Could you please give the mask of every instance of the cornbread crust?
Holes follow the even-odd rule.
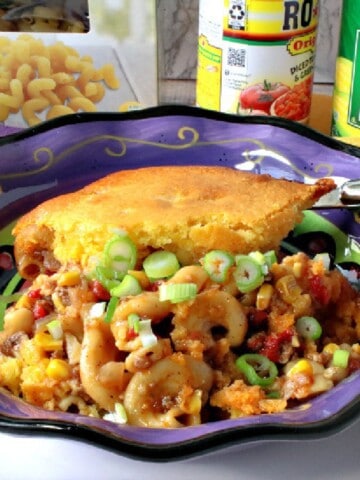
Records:
[[[188,166],[165,166],[121,171],[107,176],[76,192],[59,196],[43,203],[21,218],[13,230],[15,238],[15,254],[20,273],[26,278],[30,278],[45,269],[44,265],[50,255],[62,264],[70,262],[79,263],[85,270],[92,268],[94,261],[98,261],[105,244],[117,229],[126,230],[138,247],[140,259],[153,249],[165,249],[175,252],[183,263],[195,262],[211,249],[223,249],[233,252],[265,251],[278,248],[279,243],[302,218],[302,211],[312,206],[322,196],[336,187],[331,179],[321,179],[316,184],[308,185],[286,180],[275,179],[268,175],[259,175],[224,167]]]

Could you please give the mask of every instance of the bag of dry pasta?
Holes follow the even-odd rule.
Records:
[[[26,128],[56,117],[82,112],[103,112],[125,111],[149,106],[156,103],[156,98],[152,98],[156,91],[156,72],[152,62],[155,45],[155,35],[153,2],[146,0],[143,4],[147,20],[145,24],[139,17],[137,2],[98,2],[90,0],[37,0],[32,1],[16,0],[0,0],[0,122],[11,127]],[[145,92],[142,84],[138,80],[136,60],[141,53],[141,68],[147,70],[148,83]],[[138,43],[138,30],[145,27],[146,45]]]

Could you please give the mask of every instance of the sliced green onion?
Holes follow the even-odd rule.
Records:
[[[266,261],[265,255],[259,251],[253,251],[248,254],[248,256],[257,262],[260,266],[263,274],[266,275],[268,274],[269,270],[269,268]]]
[[[24,295],[22,294],[24,293],[18,292],[8,295],[5,295],[1,294],[0,297],[0,302],[5,302],[3,303],[9,304],[15,302]]]
[[[209,252],[203,257],[202,262],[203,266],[205,270],[209,275],[210,279],[218,283],[221,283],[225,281],[227,273],[230,267],[234,265],[235,261],[233,256],[229,253],[225,251],[221,250],[214,250]]]
[[[180,267],[179,261],[174,253],[167,251],[155,251],[146,257],[143,263],[143,268],[148,278],[152,279],[156,279],[167,278],[175,274]]]
[[[63,337],[63,331],[61,323],[59,319],[54,319],[46,324],[47,329],[51,335],[53,339],[58,340],[62,339]]]
[[[111,297],[108,303],[107,307],[104,321],[107,323],[110,323],[115,313],[116,308],[118,304],[119,298],[114,296],[112,297]]]
[[[111,421],[115,423],[122,424],[126,424],[128,420],[126,411],[124,405],[121,403],[117,402],[114,406],[114,412],[106,413],[103,417],[104,420]]]
[[[130,313],[127,319],[129,328],[136,334],[138,334],[140,330],[140,317],[138,314],[132,313],[131,315]]]
[[[261,267],[264,274],[268,274],[269,270],[273,264],[277,262],[277,259],[276,254],[274,250],[271,250],[264,253],[263,253],[259,251],[250,252],[248,255],[249,257],[258,262]]]
[[[273,250],[271,250],[266,252],[265,251],[264,256],[265,262],[269,269],[270,269],[273,264],[277,263],[277,259],[276,252]]]
[[[128,296],[132,296],[140,294],[142,292],[142,288],[138,280],[132,275],[126,274],[121,283],[116,286],[110,290],[110,295],[115,297],[122,298]]]
[[[277,391],[273,390],[275,391],[270,391],[266,393],[266,398],[271,399],[277,399],[281,398],[281,392],[279,391]]]
[[[248,256],[258,262],[257,263],[261,264],[259,265],[265,264],[265,259],[264,254],[259,251],[253,251],[248,254]]]
[[[120,281],[124,278],[124,274],[121,272],[116,271],[109,267],[99,264],[96,268],[95,273],[98,271],[100,275],[102,275],[104,278],[109,279]]]
[[[191,300],[195,298],[197,293],[197,285],[194,283],[188,283],[170,284],[172,283],[164,284],[159,285],[159,297],[160,301],[169,301],[172,303],[179,303],[185,301]]]
[[[278,374],[278,369],[274,362],[270,361],[266,356],[259,354],[245,354],[236,359],[236,366],[245,376],[247,380],[250,385],[258,385],[262,387],[266,387],[273,384]]]
[[[297,319],[296,324],[296,329],[299,335],[306,339],[311,340],[316,340],[320,338],[322,334],[322,328],[320,324],[314,317],[308,316],[304,316]]]
[[[157,344],[158,340],[155,334],[153,333],[151,325],[151,320],[149,319],[144,319],[139,321],[139,332],[138,332],[141,343],[144,348],[150,348]]]
[[[342,349],[338,349],[334,351],[332,362],[335,367],[347,368],[349,360],[350,354],[351,353],[347,350]]]
[[[137,249],[135,243],[126,235],[114,235],[106,244],[104,249],[105,265],[111,269],[119,274],[125,275],[127,271],[134,268],[136,264],[137,256]]]
[[[264,281],[264,276],[261,265],[255,260],[248,255],[238,255],[235,257],[236,267],[234,273],[234,278],[236,282],[238,288],[240,292],[245,293],[251,292],[261,285]]]
[[[4,326],[4,317],[7,306],[14,301],[12,295],[18,286],[22,278],[19,273],[15,273],[5,288],[2,295],[0,297],[0,330],[3,330]]]
[[[113,288],[115,288],[118,284],[119,286],[119,280],[113,275],[113,271],[110,268],[98,265],[95,269],[95,276],[105,289],[109,291]]]
[[[116,404],[115,402],[115,411],[117,422],[118,423],[124,424],[127,423],[127,414],[124,405],[121,403],[117,402]]]

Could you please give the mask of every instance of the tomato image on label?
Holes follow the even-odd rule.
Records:
[[[309,77],[304,81],[294,86],[294,88],[290,90],[280,97],[271,105],[270,112],[271,115],[281,116],[290,120],[298,121],[302,121],[306,120],[310,113],[312,82],[312,77]]]
[[[275,100],[289,91],[289,87],[279,82],[273,83],[264,80],[264,82],[252,85],[244,89],[240,94],[239,105],[241,109],[260,110],[269,114],[271,106]]]
[[[199,0],[199,32],[196,106],[244,116],[251,115],[266,115],[283,117],[306,124],[309,118],[314,70],[319,0]],[[220,67],[216,75],[208,73],[213,66]]]

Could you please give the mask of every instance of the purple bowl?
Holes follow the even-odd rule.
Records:
[[[220,165],[310,183],[321,177],[330,176],[338,181],[359,177],[360,150],[314,131],[308,127],[278,118],[240,117],[183,106],[165,106],[121,114],[111,113],[77,114],[46,122],[36,127],[17,132],[0,129],[0,185],[3,192],[0,196],[0,249],[12,248],[11,226],[18,217],[44,200],[59,194],[71,191],[114,171],[153,165]],[[329,435],[345,427],[360,415],[360,371],[329,391],[299,407],[279,414],[270,414],[219,421],[198,426],[178,429],[149,429],[117,425],[106,421],[73,414],[46,411],[27,404],[2,390],[0,394],[0,429],[19,433],[66,436],[99,445],[130,457],[152,461],[169,461],[202,454],[234,444],[241,446],[272,439],[321,437]],[[307,212],[303,225],[292,233],[291,239],[299,240],[304,233],[325,232],[333,236],[335,248],[334,255],[336,263],[360,267],[360,224],[356,212],[327,210]]]

